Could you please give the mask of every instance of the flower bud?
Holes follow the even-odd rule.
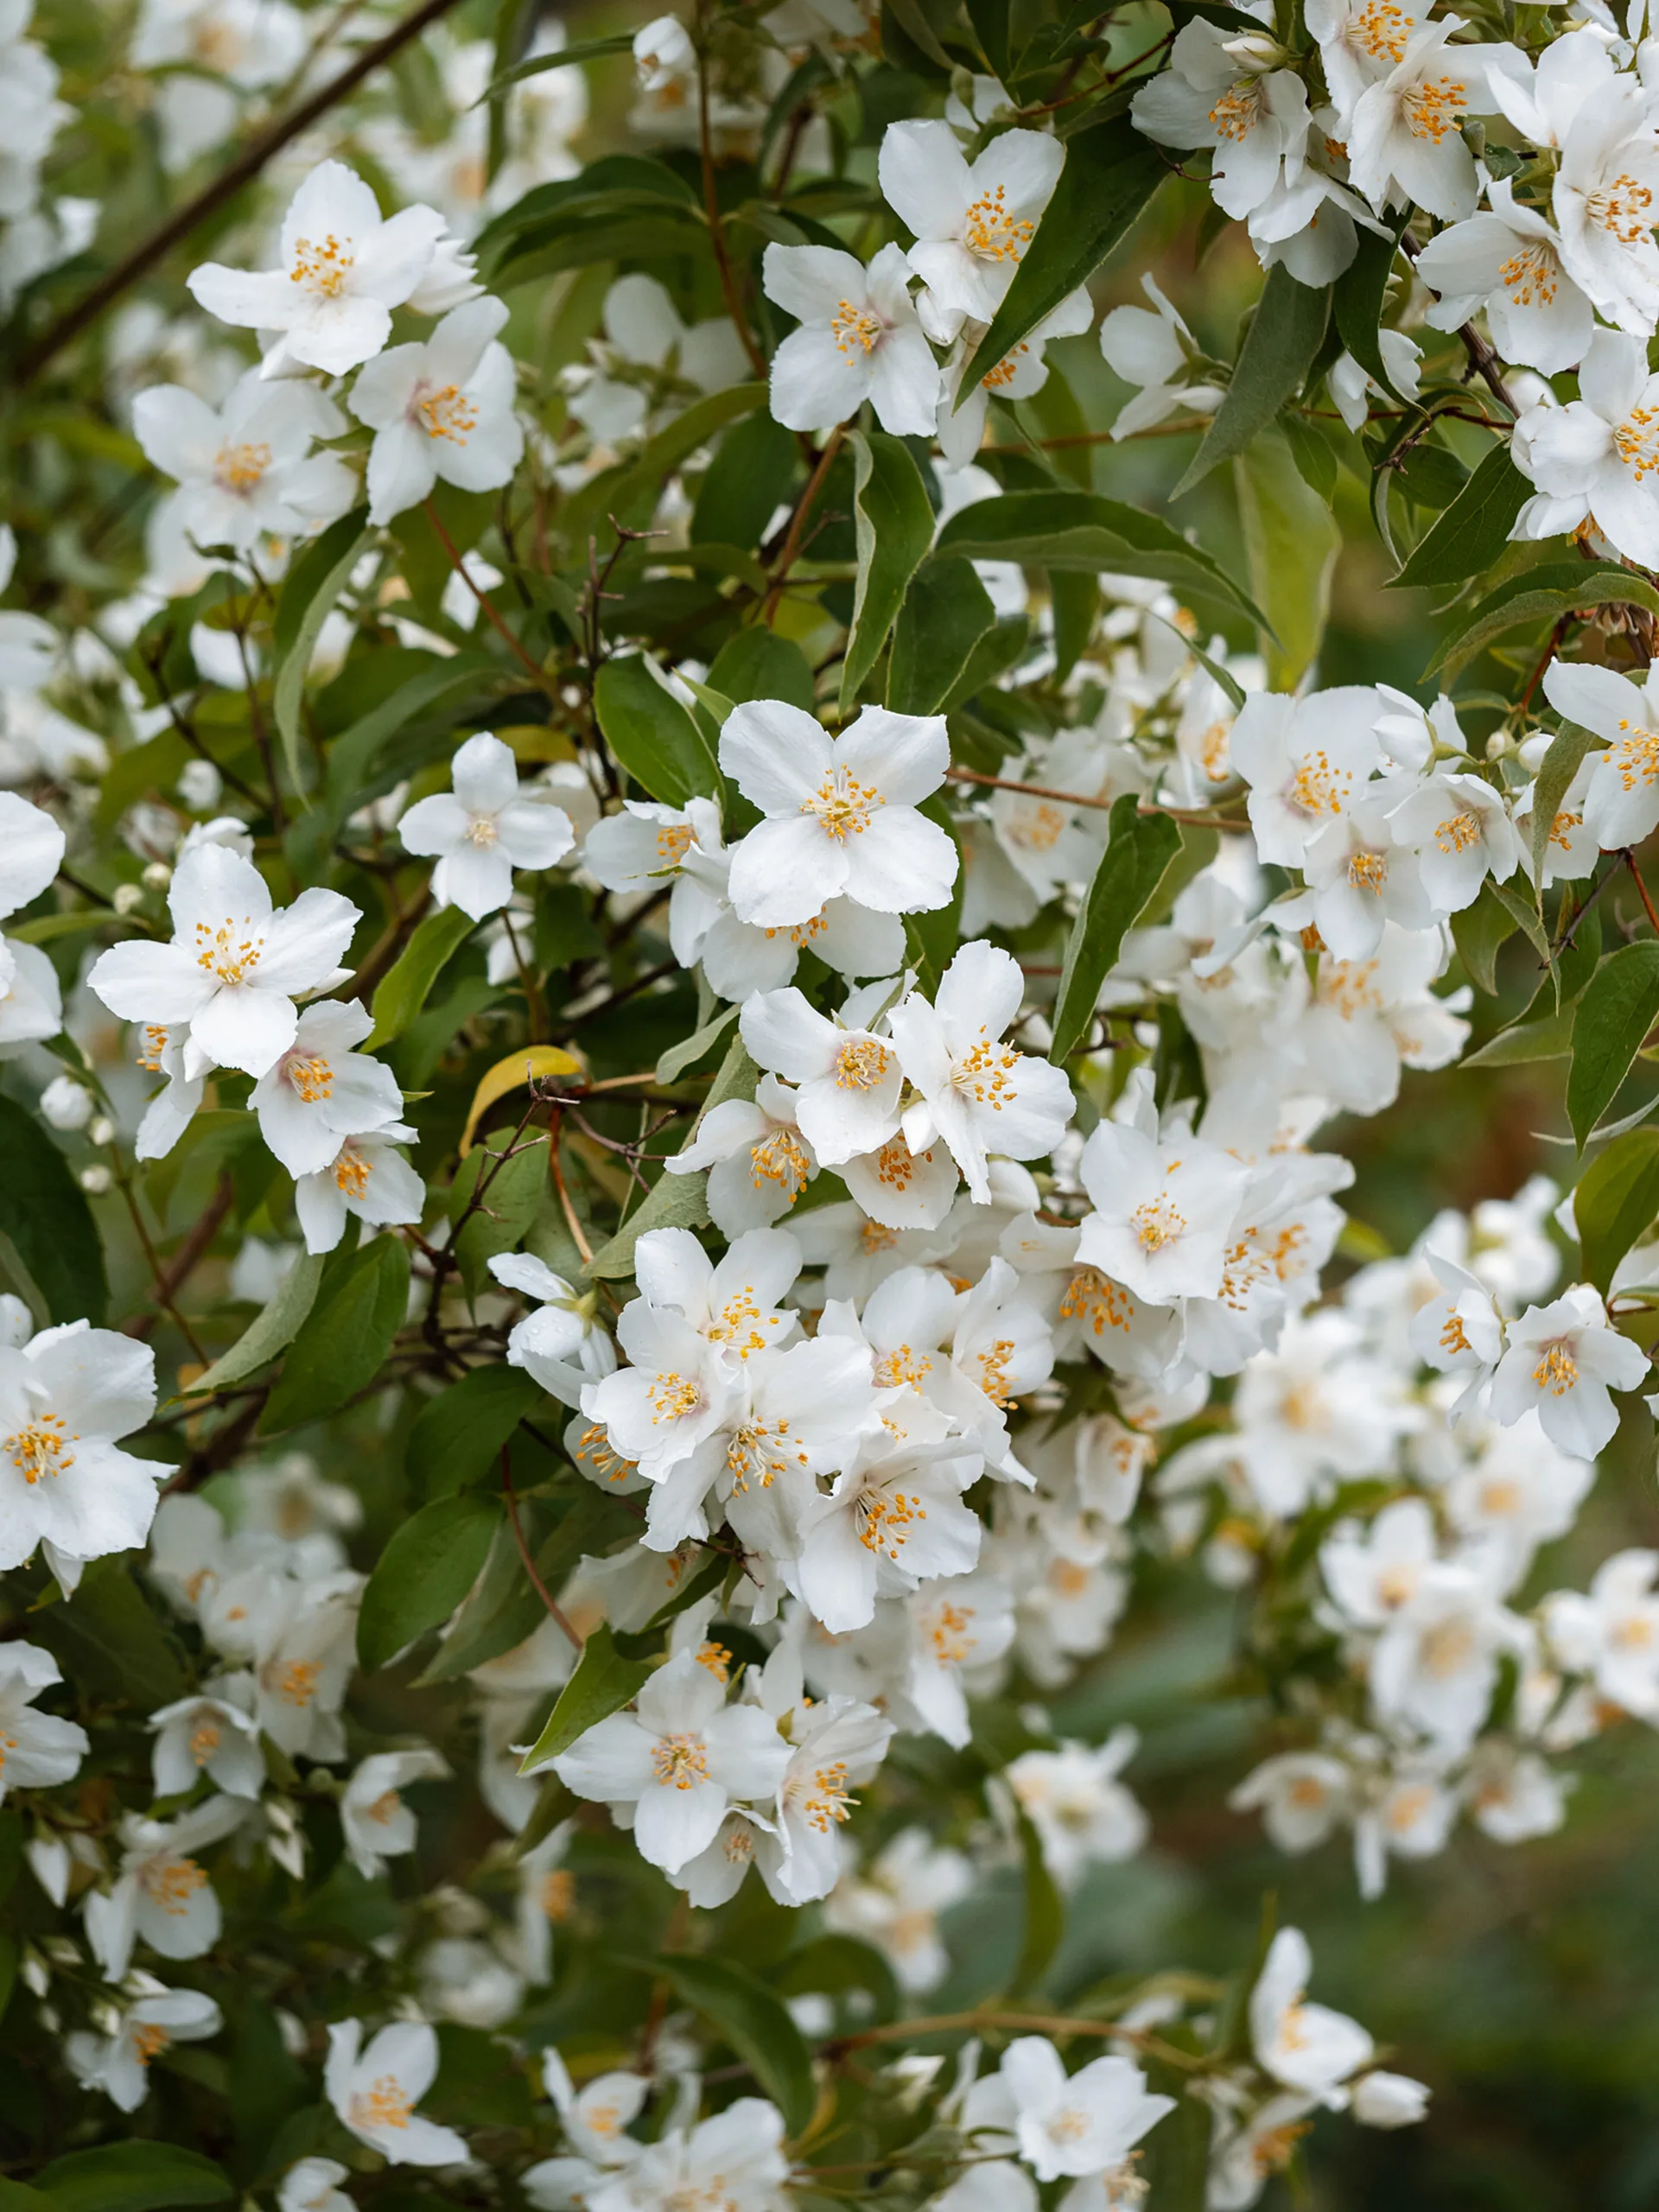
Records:
[[[39,1103],[41,1113],[50,1126],[60,1131],[72,1131],[85,1128],[92,1116],[95,1103],[92,1091],[67,1074],[54,1077],[41,1093]]]

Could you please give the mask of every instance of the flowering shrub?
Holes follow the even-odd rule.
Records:
[[[1658,1287],[1659,1147],[1642,1080],[1659,1008],[1659,929],[1637,850],[1658,826],[1659,406],[1647,353],[1659,312],[1659,114],[1643,12],[1139,0],[1104,14],[974,0],[792,0],[578,35],[531,7],[410,15],[142,0],[137,19],[13,9],[0,91],[0,283],[12,317],[11,522],[0,538],[0,1872],[14,1914],[0,1960],[0,2149],[29,2203],[124,2212],[246,2196],[285,2212],[500,2202],[555,2212],[774,2212],[855,2201],[946,2212],[1229,2212],[1293,2183],[1316,2114],[1388,2131],[1424,2120],[1429,2091],[1328,2005],[1294,1910],[1232,1929],[1231,1974],[1069,1967],[1101,1874],[1156,1847],[1132,1726],[1083,1719],[1143,1607],[1175,1590],[1232,1592],[1231,1834],[1353,1861],[1357,1911],[1461,1831],[1510,1847],[1562,1827],[1583,1746],[1659,1715],[1659,1553],[1615,1547],[1578,1588],[1539,1554],[1573,1529],[1619,1425],[1641,1427]],[[1560,1170],[1438,1214],[1405,1250],[1367,1226],[1365,1123],[1456,1065],[1535,1065]],[[1341,517],[1401,585],[1436,594],[1434,660],[1416,691],[1322,657]],[[1154,204],[1261,285],[1231,359],[1208,354],[1157,278]],[[950,1986],[952,1933],[1003,1897],[1020,1924],[974,1986]],[[1128,474],[1135,440],[1184,439],[1179,479]]]

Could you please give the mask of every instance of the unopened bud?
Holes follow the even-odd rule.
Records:
[[[130,915],[143,903],[144,893],[143,886],[136,883],[124,883],[117,887],[111,903],[118,915]]]
[[[156,861],[148,864],[143,871],[142,879],[143,885],[152,889],[165,889],[171,881],[173,870],[166,861]]]
[[[116,1133],[114,1122],[106,1116],[99,1116],[90,1125],[88,1135],[91,1142],[100,1147],[108,1145],[114,1138]]]
[[[78,1178],[81,1189],[90,1196],[100,1196],[108,1192],[112,1184],[111,1172],[107,1166],[98,1165],[83,1169]]]

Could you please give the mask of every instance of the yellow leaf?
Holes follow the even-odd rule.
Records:
[[[488,1108],[512,1091],[535,1080],[555,1077],[585,1077],[587,1071],[582,1059],[563,1048],[550,1045],[524,1047],[498,1062],[484,1075],[474,1093],[460,1142],[460,1156],[465,1158],[470,1151],[478,1122]]]

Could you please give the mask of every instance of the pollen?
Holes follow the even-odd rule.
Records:
[[[1659,467],[1659,409],[1638,407],[1613,430],[1613,443],[1621,461],[1632,470],[1638,483]]]
[[[976,1614],[971,1607],[962,1607],[943,1601],[937,1607],[928,1632],[936,1659],[944,1665],[960,1665],[968,1659],[979,1641],[971,1630]]]
[[[1398,65],[1402,60],[1412,25],[1409,16],[1391,0],[1370,0],[1352,23],[1349,34],[1350,41],[1372,58]]]
[[[1653,190],[1628,173],[1623,173],[1611,183],[1587,196],[1586,206],[1588,217],[1611,237],[1618,245],[1626,247],[1639,246],[1653,230]]]
[[[208,1715],[201,1714],[195,1721],[188,1739],[188,1746],[193,1762],[199,1769],[205,1768],[219,1749],[222,1739],[222,1732],[218,1723]]]
[[[1508,257],[1498,267],[1498,282],[1516,307],[1550,306],[1556,297],[1560,280],[1560,266],[1554,253],[1543,241],[1533,241]]]
[[[215,458],[213,480],[219,489],[238,496],[248,493],[260,483],[271,464],[271,448],[264,442],[245,442],[221,446]]]
[[[279,1664],[275,1672],[274,1689],[276,1695],[285,1703],[302,1708],[309,1705],[315,1694],[321,1671],[319,1661],[293,1660]]]
[[[883,334],[883,327],[879,318],[867,308],[860,308],[843,298],[830,321],[830,333],[838,351],[850,362],[860,353],[867,357],[874,352]]]
[[[1605,757],[1607,765],[1618,779],[1622,790],[1629,794],[1639,785],[1650,786],[1659,779],[1659,733],[1621,720],[1619,737],[1611,745]]]
[[[750,1149],[752,1179],[757,1192],[769,1182],[785,1192],[791,1206],[810,1174],[810,1163],[802,1147],[791,1129],[780,1127]]]
[[[253,931],[251,918],[244,917],[239,926],[228,919],[212,931],[204,922],[194,925],[196,965],[213,975],[219,982],[232,987],[244,983],[257,965],[263,949],[263,937]]]
[[[913,1526],[928,1517],[918,1495],[872,1489],[861,1493],[855,1509],[858,1538],[866,1548],[897,1561],[912,1532]]]
[[[1154,1203],[1147,1202],[1135,1208],[1130,1217],[1130,1222],[1143,1250],[1148,1254],[1155,1253],[1183,1234],[1188,1226],[1185,1218],[1169,1199],[1164,1198]]]
[[[1133,1309],[1128,1294],[1118,1285],[1094,1268],[1084,1267],[1073,1274],[1060,1301],[1060,1318],[1081,1319],[1098,1339],[1109,1327],[1128,1330]]]
[[[350,2100],[351,2125],[362,2129],[384,2128],[406,2130],[412,2111],[412,2101],[394,2077],[386,2075],[377,2078],[367,2088],[355,2093]]]
[[[1334,768],[1322,748],[1307,755],[1298,768],[1284,794],[1287,804],[1294,810],[1313,817],[1341,815],[1353,780],[1351,771]]]
[[[1359,850],[1351,856],[1347,872],[1350,883],[1355,889],[1365,892],[1373,896],[1381,896],[1385,887],[1388,875],[1388,863],[1385,855],[1370,850]]]
[[[1020,1054],[1007,1046],[982,1037],[952,1068],[950,1079],[953,1088],[970,1097],[976,1104],[999,1113],[1014,1096],[1014,1086],[1010,1079],[1019,1063]]]
[[[692,830],[688,823],[660,825],[656,833],[656,843],[660,865],[664,868],[677,867],[692,843]]]
[[[143,1868],[138,1878],[144,1892],[170,1916],[181,1916],[188,1911],[192,1897],[207,1885],[207,1876],[200,1866],[188,1857],[150,1860]]]
[[[166,1025],[145,1025],[143,1032],[143,1047],[137,1060],[137,1067],[150,1072],[161,1072],[162,1065],[162,1057],[168,1042],[168,1032]]]
[[[980,1387],[995,1405],[1003,1408],[1012,1402],[1014,1394],[1009,1383],[1007,1370],[1016,1349],[1012,1340],[997,1340],[978,1357],[981,1370]]]
[[[963,243],[970,253],[997,262],[1020,261],[1035,228],[1031,220],[1014,218],[1007,207],[1005,186],[998,185],[992,192],[982,194],[968,207],[963,221]]]
[[[809,1794],[805,1797],[801,1808],[809,1825],[820,1834],[828,1834],[834,1825],[846,1821],[858,1801],[849,1794],[848,1769],[844,1762],[835,1762],[814,1771]]]
[[[1067,812],[1046,800],[1033,805],[1020,805],[1012,817],[1003,827],[1003,836],[1007,842],[1025,851],[1045,852],[1052,850],[1069,823]]]
[[[873,1038],[857,1037],[850,1038],[838,1047],[834,1058],[835,1083],[839,1089],[864,1092],[880,1085],[887,1074],[890,1056],[887,1047]]]
[[[1439,1341],[1442,1349],[1449,1355],[1471,1352],[1472,1349],[1461,1319],[1454,1312],[1448,1316],[1440,1335]]]
[[[283,1074],[303,1103],[312,1104],[331,1097],[334,1076],[330,1064],[321,1056],[291,1056],[284,1064]]]
[[[477,405],[452,384],[426,394],[417,403],[415,411],[423,423],[429,439],[443,438],[461,446],[478,423]]]
[[[652,1760],[657,1783],[684,1792],[709,1779],[704,1741],[700,1735],[680,1733],[663,1737],[652,1745]]]
[[[1209,120],[1222,142],[1242,143],[1256,125],[1261,115],[1262,95],[1259,81],[1252,77],[1240,81],[1224,92],[1209,112]]]
[[[6,1438],[4,1446],[14,1467],[31,1487],[46,1476],[59,1477],[76,1463],[67,1447],[79,1440],[75,1433],[68,1432],[60,1416],[46,1413]]]
[[[168,2047],[171,2039],[164,2027],[155,2022],[136,2022],[131,2024],[129,2031],[134,2054],[141,2066],[148,2067],[151,2061]]]
[[[1580,1370],[1565,1340],[1558,1340],[1547,1346],[1541,1359],[1533,1370],[1533,1381],[1539,1389],[1555,1397],[1560,1397],[1575,1386],[1580,1378]]]
[[[1416,139],[1427,139],[1439,145],[1468,110],[1467,87],[1464,83],[1446,77],[1425,81],[1403,95],[1400,106],[1409,134]]]
[[[652,1419],[653,1426],[681,1420],[700,1408],[703,1402],[702,1389],[697,1382],[683,1377],[677,1370],[668,1370],[657,1376],[647,1390],[647,1398],[653,1409]]]
[[[470,816],[464,834],[467,840],[478,849],[486,849],[494,847],[499,842],[499,831],[496,819],[493,815],[481,814]]]
[[[886,802],[875,787],[862,784],[842,766],[837,766],[827,776],[812,798],[802,804],[801,812],[816,816],[824,833],[837,842],[844,842],[849,836],[862,835],[873,816]]]
[[[1482,826],[1478,817],[1473,810],[1463,810],[1437,824],[1435,831],[1435,842],[1441,852],[1449,855],[1465,852],[1479,839]]]
[[[289,278],[294,284],[305,286],[324,298],[338,298],[345,289],[355,258],[348,241],[342,241],[331,233],[319,244],[302,238],[296,241]]]
[[[372,1172],[368,1162],[349,1141],[344,1146],[334,1164],[333,1173],[337,1186],[348,1200],[361,1201],[367,1194]]]

